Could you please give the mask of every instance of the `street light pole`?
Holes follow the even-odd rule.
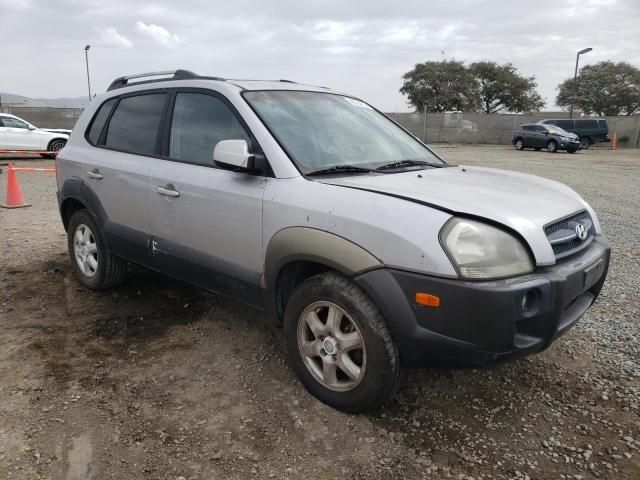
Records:
[[[85,53],[86,69],[87,75],[88,93],[89,101],[91,101],[91,91],[90,80],[89,69],[88,56],[88,52],[90,48],[90,45],[86,45],[84,49]]]
[[[578,93],[577,82],[577,78],[579,58],[580,55],[592,51],[592,48],[586,48],[577,52],[576,59],[574,77],[574,94],[572,97],[570,108],[570,114],[569,118],[572,118],[573,112],[574,102],[576,98]]]

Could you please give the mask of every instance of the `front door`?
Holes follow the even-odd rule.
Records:
[[[152,236],[151,245],[154,266],[165,273],[250,304],[260,305],[259,285],[263,264],[262,226],[262,201],[267,178],[219,168],[213,163],[213,150],[218,141],[230,139],[242,139],[250,141],[250,135],[233,108],[223,97],[209,91],[185,90],[175,93],[165,144],[166,160],[156,160],[151,175],[152,196],[151,207]]]
[[[2,121],[4,125],[5,139],[6,149],[25,150],[36,150],[41,149],[43,140],[36,130],[31,130],[29,124],[19,119],[11,117],[3,117]]]

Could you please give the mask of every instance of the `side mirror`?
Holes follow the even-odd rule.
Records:
[[[36,127],[32,126],[34,125],[30,125],[26,128],[31,131],[36,130]]]
[[[214,162],[223,166],[232,167],[244,170],[252,170],[254,156],[249,153],[249,148],[247,142],[244,140],[223,140],[218,142],[214,148],[213,157]]]

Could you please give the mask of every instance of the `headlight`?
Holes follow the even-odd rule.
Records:
[[[440,234],[441,241],[452,260],[456,265],[462,277],[469,279],[490,279],[520,275],[533,271],[533,265],[526,249],[518,239],[503,230],[481,222],[460,218],[454,218],[446,223]]]

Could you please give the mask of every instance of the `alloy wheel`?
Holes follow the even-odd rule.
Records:
[[[358,326],[343,308],[331,302],[319,301],[308,306],[302,313],[298,321],[297,335],[298,349],[305,365],[309,371],[318,382],[330,390],[343,392],[355,388],[363,378],[366,366],[366,352],[363,336]]]
[[[96,274],[98,266],[98,250],[96,240],[94,235],[90,228],[84,224],[79,224],[76,229],[73,242],[75,261],[82,274],[87,277],[92,277]]]

